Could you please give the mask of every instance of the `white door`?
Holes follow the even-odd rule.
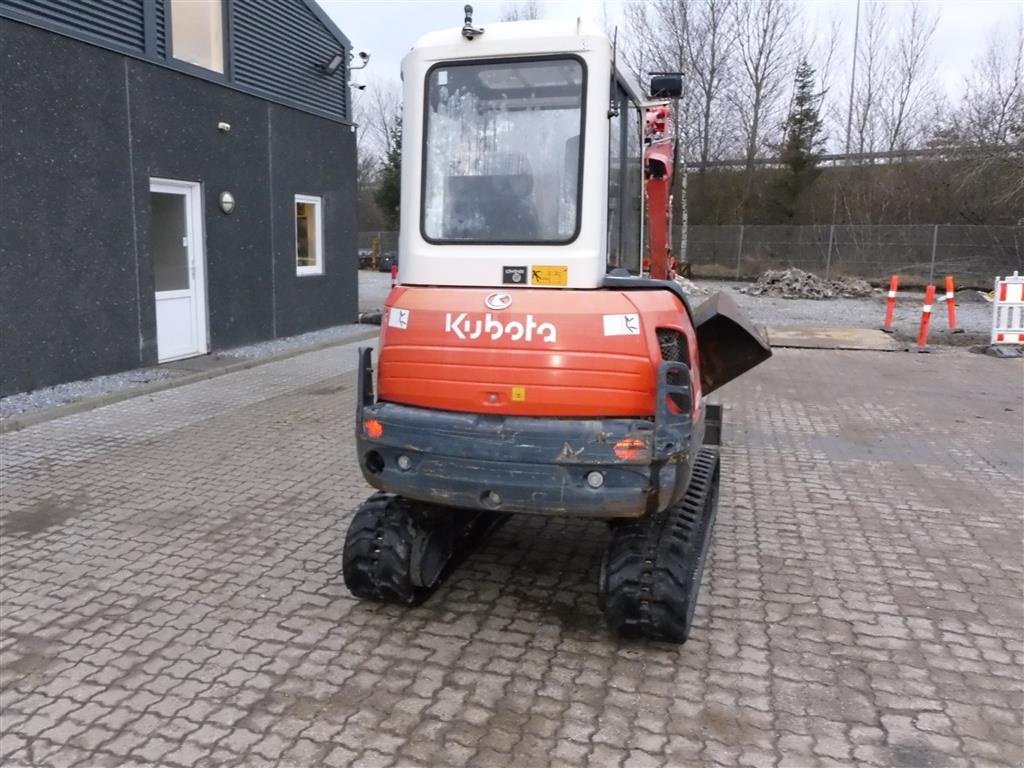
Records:
[[[203,213],[200,184],[196,183],[161,179],[150,179],[151,215],[150,240],[154,273],[158,360],[162,362],[204,354],[208,351],[204,240],[202,231]]]

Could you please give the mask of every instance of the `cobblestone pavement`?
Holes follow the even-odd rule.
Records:
[[[594,592],[606,531],[600,523],[514,519],[489,540],[424,607],[408,610],[357,603],[343,588],[340,557],[348,513],[369,492],[358,474],[352,440],[355,350],[349,344],[24,429],[3,437],[2,633],[0,643],[1,765],[564,766],[1013,766],[1022,762],[1022,366],[960,351],[919,355],[787,350],[722,394],[728,407],[722,503],[694,634],[683,647],[616,640],[603,630]]]

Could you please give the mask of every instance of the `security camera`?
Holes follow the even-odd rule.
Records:
[[[368,65],[371,55],[370,51],[362,50],[356,54],[362,63],[356,66],[350,66],[349,71],[363,69]],[[350,58],[353,57],[350,53]]]

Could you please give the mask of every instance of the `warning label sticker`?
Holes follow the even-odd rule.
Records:
[[[534,265],[530,267],[530,282],[532,285],[545,286],[563,286],[567,285],[567,278],[568,270],[567,266],[560,265],[556,266],[546,265]]]
[[[410,310],[395,307],[390,309],[388,313],[388,326],[401,329],[407,329],[410,315]]]
[[[610,336],[639,335],[640,331],[639,314],[616,314],[614,315],[603,315],[604,336]]]

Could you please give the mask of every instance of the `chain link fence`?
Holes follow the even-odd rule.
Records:
[[[878,284],[886,284],[892,274],[899,274],[903,285],[923,285],[953,274],[958,286],[991,289],[995,277],[1012,274],[1015,269],[1024,273],[1024,227],[952,225],[696,225],[688,227],[686,253],[695,277],[754,280],[767,269],[799,268],[827,279],[842,276],[860,277]],[[398,232],[372,231],[358,234],[358,247],[362,266],[375,252],[378,258],[397,256]],[[680,242],[681,228],[676,229],[674,242]]]
[[[951,225],[697,225],[688,227],[686,255],[695,277],[743,279],[755,279],[766,270],[794,267],[828,278],[843,276],[860,277],[879,284],[886,283],[891,275],[898,274],[905,285],[932,283],[950,273],[959,286],[991,289],[995,277],[1009,274],[1016,270],[1024,271],[1024,227]]]

